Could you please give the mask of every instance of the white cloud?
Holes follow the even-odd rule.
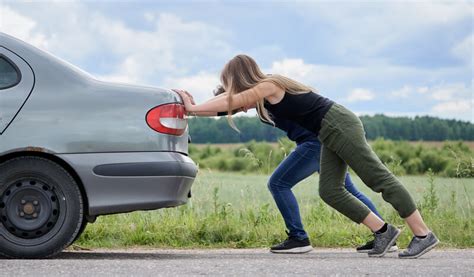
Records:
[[[156,19],[154,14],[151,12],[145,12],[144,15],[145,20],[149,21],[147,22],[152,22]]]
[[[471,1],[457,1],[456,3],[450,2],[443,2],[421,2],[417,3],[412,6],[408,7],[402,4],[398,6],[401,8],[397,11],[401,13],[403,12],[408,13],[409,17],[414,21],[430,23],[446,23],[461,20],[469,17],[473,15],[473,5]]]
[[[392,91],[390,94],[393,98],[408,98],[413,92],[413,88],[410,86],[405,85],[405,86],[397,90]]]
[[[353,102],[368,101],[372,100],[375,98],[375,94],[371,91],[367,89],[361,88],[356,88],[352,90],[347,97],[347,101],[349,102]]]
[[[213,97],[213,91],[219,83],[218,73],[200,72],[195,75],[193,75],[182,77],[169,77],[164,80],[164,86],[171,88],[184,89],[189,91],[193,96],[196,102],[200,103],[212,97]]]
[[[467,87],[464,83],[451,83],[447,84],[443,84],[435,85],[430,87],[426,86],[416,87],[410,85],[406,85],[399,89],[394,90],[389,93],[392,98],[403,98],[416,97],[415,92],[422,95],[427,96],[434,100],[439,101],[445,101],[452,100],[458,98],[468,98],[472,88]]]
[[[452,84],[440,85],[432,87],[428,92],[431,97],[435,100],[442,101],[451,100],[456,97],[464,96],[465,97],[469,95],[470,90],[472,94],[472,88],[468,89],[464,83],[454,83]]]
[[[69,2],[51,1],[46,3],[34,2],[14,2],[3,6],[8,10],[10,10],[35,23],[31,31],[31,37],[22,37],[17,28],[6,32],[27,41],[27,42],[52,53],[75,64],[79,63],[90,56],[99,53],[103,48],[102,39],[93,23],[98,14],[97,12],[89,10],[81,3],[73,1]],[[42,36],[44,43],[40,44],[33,39],[36,36]],[[27,26],[24,21],[18,21],[18,25],[21,29]]]
[[[313,77],[308,75],[312,74],[315,70],[316,66],[311,64],[307,64],[301,59],[283,59],[285,60],[277,61],[273,62],[272,66],[270,70],[271,73],[284,75],[298,80],[303,80]]]
[[[471,34],[465,38],[456,45],[453,47],[452,52],[453,54],[472,66],[474,65],[474,34]]]
[[[448,101],[437,104],[432,108],[433,111],[438,113],[445,114],[462,113],[469,112],[470,110],[472,114],[472,101],[470,104],[470,101],[456,100],[458,101]]]
[[[428,92],[429,90],[429,88],[425,86],[426,87],[421,87],[417,88],[417,92],[421,94],[424,94]]]
[[[470,87],[465,85],[464,83],[454,83],[452,84],[439,85],[430,89],[427,93],[433,99],[437,102],[432,108],[431,110],[436,116],[455,118],[466,120],[474,122],[473,111],[474,113],[474,91],[471,83]]]
[[[329,86],[338,82],[350,80],[363,76],[366,72],[366,69],[358,67],[332,66],[333,65],[321,65],[305,63],[303,59],[295,59],[285,59],[273,62],[271,68],[264,72],[284,75],[306,84],[313,86],[317,88],[320,86]]]
[[[429,86],[422,86],[418,87],[410,85],[406,85],[399,89],[392,91],[390,94],[392,98],[400,98],[402,99],[409,98],[412,104],[418,102],[423,103],[432,107],[423,113],[444,118],[456,118],[473,122],[474,94],[474,92],[471,81],[471,85],[467,85],[464,83],[453,83],[443,84],[445,83]],[[384,111],[384,114],[389,115],[395,115],[399,114],[410,115],[416,115],[420,113],[416,111],[410,112],[399,112],[395,113],[388,111]]]
[[[40,48],[47,48],[47,42],[44,34],[35,31],[36,25],[37,27],[37,22],[28,17],[22,15],[13,10],[7,6],[0,5],[0,31],[16,37],[22,40],[28,41],[32,44]]]

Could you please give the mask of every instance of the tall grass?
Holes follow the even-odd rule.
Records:
[[[234,248],[253,247],[267,247],[285,238],[284,223],[266,186],[267,175],[225,173],[202,170],[193,186],[193,197],[188,204],[176,208],[99,217],[96,223],[89,225],[77,243],[81,247],[122,247],[133,246],[202,248],[211,247],[230,247]],[[474,247],[474,223],[471,199],[474,194],[474,185],[471,179],[440,178],[431,173],[426,177],[399,177],[414,197],[427,223],[439,237],[444,247]],[[297,185],[294,190],[299,202],[304,224],[314,247],[353,247],[371,238],[370,232],[364,227],[353,223],[324,203],[317,194],[318,175],[314,175]],[[392,208],[384,202],[380,196],[364,186],[358,179],[353,178],[360,189],[373,199],[381,213],[387,221],[400,226],[405,226],[403,222]],[[399,241],[400,246],[405,246],[411,238],[410,231],[406,227]]]

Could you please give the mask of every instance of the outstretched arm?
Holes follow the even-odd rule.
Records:
[[[186,94],[181,91],[177,90],[175,91],[182,96],[186,110],[191,113],[210,112],[225,112],[225,111],[238,109],[244,107],[248,107],[253,106],[259,101],[264,99],[264,98],[275,94],[283,90],[272,83],[268,82],[263,82],[250,89],[241,92],[237,94],[232,95],[230,100],[230,106],[229,103],[229,97],[216,97],[209,100],[201,104],[193,105],[190,99]]]
[[[189,112],[189,115],[194,116],[202,116],[202,117],[206,116],[210,117],[217,116],[225,116],[229,114],[228,111],[220,112],[211,112],[202,111],[198,112]],[[231,115],[241,112],[247,113],[248,110],[256,108],[256,104],[255,104],[248,106],[237,109],[232,110]]]
[[[207,111],[193,112],[189,112],[188,110],[188,115],[195,116],[200,116],[204,117],[206,116],[210,117],[217,116],[223,116],[229,114],[226,112],[211,112]],[[183,94],[185,94],[189,99],[191,103],[191,104],[196,105],[192,95],[187,91],[185,90],[173,89],[173,91],[177,92],[183,99],[185,102],[185,98]],[[222,97],[227,97],[227,93],[222,93],[218,95],[217,95],[212,98],[207,101],[209,102],[214,101],[219,98]],[[242,111],[246,112],[246,110],[242,110],[238,109],[233,111],[232,114],[238,113],[238,112]]]

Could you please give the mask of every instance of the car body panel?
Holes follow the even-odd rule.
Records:
[[[2,134],[13,120],[20,109],[25,102],[32,91],[34,86],[34,78],[33,71],[27,63],[16,54],[4,47],[0,47],[0,56],[4,56],[7,60],[15,65],[21,74],[20,82],[16,85],[12,87],[0,90],[0,134]]]
[[[145,210],[176,206],[186,203],[197,169],[193,161],[188,157],[179,153],[171,152],[131,152],[129,153],[99,153],[77,154],[62,154],[57,156],[70,164],[74,164],[77,173],[80,177],[88,196],[89,212],[91,216],[137,210]],[[102,176],[94,173],[94,168],[103,165],[121,165],[125,167],[143,163],[151,163],[156,164],[155,174],[128,174],[131,176]],[[158,168],[171,166],[175,169],[165,173]]]

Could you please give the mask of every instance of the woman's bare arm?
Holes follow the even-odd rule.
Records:
[[[230,108],[229,105],[228,97],[216,97],[209,100],[201,104],[193,105],[188,97],[184,93],[180,93],[183,98],[184,103],[187,111],[192,113],[207,112],[223,112],[229,110],[233,110],[244,107],[249,107],[255,105],[258,101],[262,100],[266,97],[270,96],[282,91],[283,90],[272,83],[268,82],[263,82],[250,89],[244,91],[240,93],[232,95]]]
[[[199,112],[189,112],[189,115],[194,116],[201,116],[205,117],[206,116],[208,117],[219,116],[218,112],[201,111]],[[207,101],[207,102],[211,102],[221,97],[227,97],[228,94],[226,92],[215,96]],[[189,93],[190,92],[184,91],[187,95],[191,97]],[[192,104],[195,105],[194,101],[192,101]],[[239,111],[236,112],[240,112],[240,109]]]

